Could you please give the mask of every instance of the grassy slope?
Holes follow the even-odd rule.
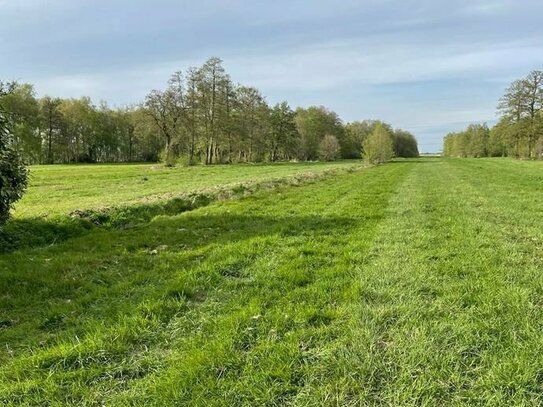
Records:
[[[28,250],[0,256],[0,353],[0,404],[44,404],[45,400],[82,405],[301,405],[539,405],[543,388],[542,293],[543,204],[541,200],[542,163],[501,160],[424,160],[394,163],[304,186],[259,193],[243,200],[219,203],[174,217],[159,217],[149,224],[125,231],[98,230],[51,248]]]
[[[334,168],[345,168],[354,164],[352,161],[329,163],[282,163],[270,165],[226,165],[166,168],[160,165],[147,164],[93,165],[71,165],[37,166],[31,167],[31,187],[23,199],[16,207],[15,216],[19,218],[49,215],[65,215],[77,209],[90,209],[141,202],[143,198],[164,194],[188,192],[228,184],[242,182],[254,182],[283,177],[302,172],[318,172]]]

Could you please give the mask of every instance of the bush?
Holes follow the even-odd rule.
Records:
[[[390,131],[384,126],[378,122],[373,131],[363,143],[364,154],[364,158],[370,162],[376,164],[385,162],[390,160],[394,156],[393,143],[393,137]]]
[[[28,172],[20,154],[14,145],[9,129],[9,122],[6,114],[3,113],[0,105],[0,226],[6,222],[9,216],[9,212],[15,202],[21,198],[27,186]]]

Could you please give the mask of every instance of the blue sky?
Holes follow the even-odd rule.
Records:
[[[79,0],[0,0],[0,79],[35,83],[38,94],[68,97],[90,96],[96,101],[105,100],[116,106],[140,102],[151,88],[162,88],[172,72],[202,63],[210,56],[220,56],[234,81],[258,87],[271,104],[287,99],[292,106],[324,105],[335,111],[346,121],[369,118],[382,119],[414,133],[423,151],[439,151],[444,134],[474,122],[495,123],[496,103],[508,83],[535,69],[543,69],[543,0],[459,0],[455,1],[345,0],[197,0],[191,1],[155,0],[151,1]]]

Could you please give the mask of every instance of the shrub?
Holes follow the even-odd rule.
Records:
[[[21,198],[27,186],[28,174],[26,167],[20,154],[13,142],[9,127],[9,118],[0,105],[0,226],[6,222],[9,216],[9,212],[15,202]],[[5,93],[4,88],[0,82],[0,94]]]
[[[373,131],[363,143],[364,157],[370,162],[376,164],[385,162],[390,160],[394,155],[392,134],[388,131],[386,127],[379,123],[375,127]]]

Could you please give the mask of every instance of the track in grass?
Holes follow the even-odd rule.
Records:
[[[273,406],[368,405],[540,405],[543,369],[541,336],[543,293],[541,163],[500,160],[457,160],[425,159],[393,163],[303,186],[262,193],[237,201],[223,202],[174,217],[163,216],[129,231],[98,230],[51,248],[26,250],[0,256],[0,343],[0,404],[132,405]]]

